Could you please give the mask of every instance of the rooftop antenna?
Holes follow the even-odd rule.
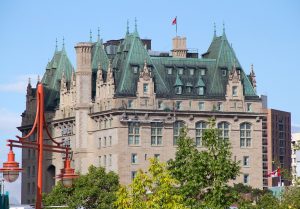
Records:
[[[126,33],[128,36],[129,32],[129,20],[127,18],[127,28]]]
[[[92,32],[90,28],[90,42],[92,42]]]

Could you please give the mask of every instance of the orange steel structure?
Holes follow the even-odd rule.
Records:
[[[37,88],[37,108],[35,120],[33,126],[31,130],[27,135],[23,137],[17,136],[18,140],[13,140],[11,139],[7,140],[10,150],[8,156],[8,161],[3,164],[3,168],[0,169],[0,172],[2,172],[5,180],[9,182],[15,181],[22,170],[19,166],[19,163],[15,162],[14,155],[12,149],[13,147],[33,149],[38,151],[37,168],[37,187],[36,202],[35,209],[42,209],[42,201],[43,169],[43,152],[46,151],[60,153],[64,153],[65,155],[64,167],[61,172],[56,178],[61,179],[64,186],[68,187],[72,186],[73,179],[78,177],[78,175],[74,173],[74,169],[70,168],[70,148],[62,145],[63,142],[58,142],[54,140],[51,136],[46,123],[44,112],[44,94],[43,87],[42,83],[38,83]],[[44,130],[55,145],[45,145],[43,139],[44,139],[43,134]],[[26,140],[37,130],[37,140],[33,142]]]

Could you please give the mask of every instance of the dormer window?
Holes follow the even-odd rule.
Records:
[[[183,74],[183,68],[178,68],[178,74],[181,75]]]
[[[175,89],[175,93],[178,94],[182,94],[182,86],[176,86]]]
[[[226,69],[222,69],[222,75],[224,78],[227,74],[227,70]]]
[[[193,76],[194,75],[194,71],[195,71],[192,67],[190,70],[189,68],[190,75]]]
[[[143,86],[143,91],[146,95],[148,93],[148,89],[150,88],[148,88],[149,86],[149,85],[144,83]]]
[[[206,75],[206,69],[200,69],[200,75],[202,76]]]
[[[198,95],[204,95],[205,90],[204,87],[200,86],[199,88],[198,86]]]
[[[168,68],[167,69],[167,74],[172,75],[172,70],[174,70],[170,67]]]
[[[135,74],[139,73],[138,72],[138,66],[132,66],[133,72]]]
[[[191,93],[192,89],[192,87],[188,86],[186,88],[186,92],[189,93]]]

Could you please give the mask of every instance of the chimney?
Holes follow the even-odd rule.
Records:
[[[178,36],[174,37],[172,41],[173,43],[172,56],[175,57],[182,58],[186,58],[187,53],[186,42],[186,37],[183,37]]]

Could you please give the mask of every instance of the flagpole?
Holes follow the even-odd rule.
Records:
[[[178,20],[177,19],[177,15],[176,18],[176,38],[177,36],[177,24]]]

